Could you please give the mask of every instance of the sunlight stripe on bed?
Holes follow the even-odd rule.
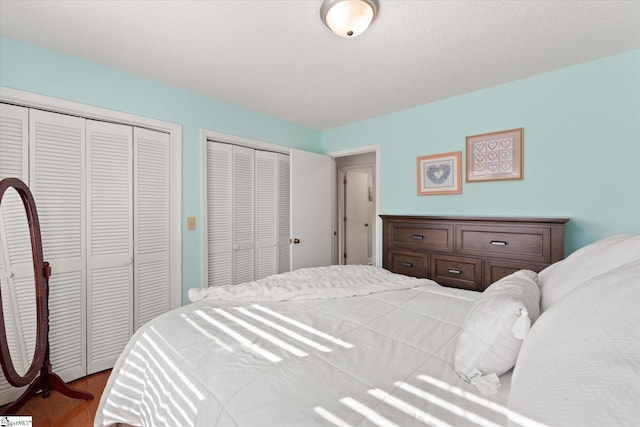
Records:
[[[193,417],[197,412],[196,406],[193,402],[193,397],[188,397],[182,387],[174,381],[168,374],[164,366],[160,363],[149,349],[140,340],[136,346],[147,355],[144,357],[136,351],[131,351],[131,355],[139,358],[142,362],[147,364],[147,369],[143,372],[147,377],[144,388],[147,397],[150,391],[155,397],[155,401],[152,399],[142,399],[143,403],[148,401],[154,406],[153,411],[149,413],[159,417],[161,413],[165,413],[173,419],[173,424],[180,425],[181,423],[176,417],[171,409],[177,411],[187,423],[186,426],[193,422]],[[157,345],[152,339],[145,334],[143,336],[152,347]],[[184,404],[178,403],[174,397],[174,393],[180,397]],[[166,364],[176,372],[175,365],[171,362]],[[188,415],[185,409],[190,409],[192,416]],[[159,411],[156,403],[160,405],[163,411]],[[182,381],[189,388],[189,381]],[[166,355],[156,352],[161,358]],[[166,418],[162,417],[163,423],[167,423]],[[203,397],[201,393],[198,397],[201,401]],[[184,375],[178,374],[179,379]],[[164,386],[169,385],[170,389]],[[162,374],[162,379],[158,376]],[[172,405],[170,407],[167,401]],[[154,366],[150,366],[152,362]]]
[[[481,397],[469,392],[465,391],[458,387],[449,384],[433,377],[422,374],[417,376],[417,378],[451,393],[464,398],[470,401],[495,411],[496,412],[507,416],[510,421],[514,421],[526,427],[547,427],[546,425],[529,418],[516,412],[510,410],[504,406]]]
[[[257,304],[253,304],[252,307],[297,327],[315,335],[319,336],[327,340],[345,348],[353,348],[353,345],[338,338],[334,337],[329,334],[325,333],[314,328],[304,324],[296,320],[290,318],[267,308]]]
[[[234,339],[246,348],[256,353],[266,359],[274,363],[282,361],[281,358],[256,344],[252,343],[250,340],[218,321],[201,310],[196,310],[196,314]]]
[[[373,389],[368,391],[368,393],[385,403],[390,405],[410,416],[428,425],[438,427],[451,427],[448,423],[433,416],[402,400],[379,389]]]
[[[412,394],[420,398],[443,408],[448,411],[453,413],[483,427],[500,427],[499,425],[457,405],[453,404],[430,393],[404,382],[395,382],[394,385],[399,388]]]
[[[377,413],[377,412],[358,401],[350,397],[347,397],[340,399],[340,402],[347,406],[380,427],[399,427],[399,426],[381,415]]]
[[[309,355],[298,348],[287,343],[267,332],[235,316],[220,308],[216,308],[214,311],[232,321],[251,332],[265,339],[275,345],[299,357],[304,357]]]
[[[147,340],[148,343],[153,347],[156,352],[162,359],[177,375],[182,381],[199,400],[203,400],[204,396],[200,390],[187,378],[181,369],[177,367],[173,361],[166,355],[158,345],[147,333],[143,333],[142,338]],[[166,342],[164,338],[160,334],[154,326],[151,326],[150,331],[156,335],[158,339]],[[171,348],[169,344],[168,342],[166,347]]]
[[[167,424],[168,420],[164,416],[160,415],[160,411],[157,405],[161,405],[163,401],[157,388],[162,388],[162,387],[157,378],[154,374],[153,369],[148,369],[146,373],[149,373],[153,375],[158,387],[151,380],[146,382],[144,388],[145,393],[141,396],[140,405],[146,408],[143,412],[158,419],[154,423],[152,420],[152,424]],[[166,411],[162,411],[172,418],[172,424],[179,424],[180,422],[170,409],[166,403],[162,407]],[[193,422],[175,402],[171,402],[180,412],[186,422]],[[163,389],[163,395],[168,396],[167,391]],[[150,403],[154,408],[149,408]]]
[[[181,312],[181,317],[190,325],[206,337],[212,340],[217,344],[226,350],[230,352],[235,352],[232,348],[210,333],[201,326],[197,324],[194,320],[190,318],[185,314]]]
[[[323,352],[331,352],[331,349],[299,334],[295,332],[261,316],[250,311],[245,308],[239,307],[233,307],[238,311],[243,314],[256,320],[292,338],[316,349]]]
[[[313,408],[314,413],[315,412],[324,419],[328,422],[337,427],[351,427],[351,425],[347,423],[332,413],[325,409],[319,406],[317,406]]]

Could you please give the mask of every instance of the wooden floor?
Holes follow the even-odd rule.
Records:
[[[93,420],[101,396],[111,371],[107,370],[69,383],[74,387],[93,394],[94,399],[89,401],[69,398],[56,391],[52,391],[50,398],[44,399],[39,395],[30,399],[20,410],[16,415],[32,415],[32,426],[37,427],[88,427],[93,426]]]

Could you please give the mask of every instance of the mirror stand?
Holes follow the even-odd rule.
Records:
[[[49,289],[48,280],[51,274],[51,269],[48,262],[43,262],[42,247],[39,223],[34,199],[25,183],[16,178],[5,178],[0,181],[0,205],[5,191],[12,186],[19,195],[26,211],[29,228],[35,279],[36,305],[36,318],[37,322],[35,350],[31,365],[25,374],[21,375],[17,373],[8,348],[7,336],[2,302],[2,294],[0,290],[0,363],[3,372],[8,382],[15,387],[21,387],[29,385],[20,397],[12,403],[0,407],[0,414],[14,414],[33,396],[40,392],[43,398],[49,397],[52,389],[58,391],[64,395],[69,397],[89,400],[93,399],[93,394],[69,386],[57,375],[53,373],[49,357],[50,350],[48,334],[49,330],[49,312],[48,307]]]
[[[53,390],[58,391],[64,395],[73,398],[88,400],[92,400],[94,398],[92,394],[67,385],[57,374],[53,373],[51,364],[49,358],[49,343],[47,338],[46,350],[43,362],[40,371],[40,375],[35,379],[18,399],[0,408],[0,414],[13,414],[19,410],[29,399],[41,391],[42,398],[48,398]],[[43,262],[43,275],[47,281],[50,275],[51,269],[48,262]],[[48,288],[46,293],[48,294]]]

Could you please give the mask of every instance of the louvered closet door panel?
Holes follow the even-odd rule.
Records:
[[[277,273],[278,249],[278,159],[277,153],[261,151],[255,151],[255,172],[256,176],[255,187],[255,196],[256,206],[255,210],[256,220],[256,279],[258,279]]]
[[[88,239],[87,298],[88,303],[87,324],[87,374],[95,373],[112,367],[133,332],[133,252],[132,171],[133,129],[129,126],[87,120],[87,235]]]
[[[28,224],[22,201],[14,190],[7,190],[0,205],[0,284],[7,340],[14,365],[18,373],[24,373],[28,367],[35,348],[36,319],[35,314],[35,289]],[[7,177],[18,177],[28,184],[28,109],[0,103],[0,179]],[[23,392],[26,387],[14,388],[0,374],[0,405],[13,401]]]
[[[0,103],[0,179],[8,177],[16,177],[21,179],[28,184],[28,140],[29,110],[26,108]]]
[[[207,286],[229,285],[233,283],[232,265],[233,261],[233,197],[232,179],[233,145],[207,141],[206,146],[206,187],[207,229]]]
[[[17,369],[22,370],[27,358],[22,332],[19,301],[24,300],[20,293],[36,290],[33,284],[28,288],[19,285],[22,277],[21,270],[26,267],[27,277],[33,278],[29,233],[23,206],[19,196],[11,189],[5,193],[0,210],[0,284],[3,297],[3,308],[8,342],[12,355],[20,355],[19,359],[14,360]],[[6,104],[0,104],[0,178],[13,177],[20,178],[28,184],[28,109]],[[2,375],[0,381],[0,400],[9,386]]]
[[[136,329],[153,318],[169,310],[171,306],[170,253],[170,202],[171,198],[170,187],[170,134],[138,128],[134,128],[134,231],[135,235],[134,254],[134,325]]]
[[[49,281],[50,295],[49,299],[51,360],[55,372],[67,381],[86,375],[86,331],[85,326],[86,302],[85,285],[86,281],[85,190],[85,119],[35,110],[30,110],[30,184],[37,206],[40,221],[44,259],[51,263],[52,275]]]
[[[289,155],[278,154],[278,269],[277,273],[281,273],[290,271],[290,180],[290,170]]]
[[[234,222],[233,226],[234,236],[234,283],[238,284],[253,280],[255,275],[254,242],[255,238],[254,225],[255,218],[254,193],[254,156],[255,150],[242,147],[233,146],[233,214]]]
[[[4,195],[0,209],[0,284],[7,340],[14,365],[19,374],[25,372],[30,362],[35,346],[36,319],[35,314],[35,289],[28,224],[22,202],[15,191],[9,189]],[[13,177],[19,178],[28,184],[28,109],[0,103],[0,178]],[[13,401],[23,392],[26,387],[14,388],[0,374],[0,405]]]

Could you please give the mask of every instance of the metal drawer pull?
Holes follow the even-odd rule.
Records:
[[[499,246],[504,246],[508,245],[508,242],[506,241],[501,241],[494,240],[490,241],[491,246],[492,245]]]
[[[424,238],[424,236],[422,235],[418,235],[414,234],[413,236],[412,234],[412,239],[417,240],[423,240]]]
[[[409,262],[401,262],[401,265],[405,267],[412,267],[413,265],[413,263]]]
[[[452,274],[462,274],[462,270],[458,269],[454,269],[450,268],[449,270],[448,268],[448,272]]]

